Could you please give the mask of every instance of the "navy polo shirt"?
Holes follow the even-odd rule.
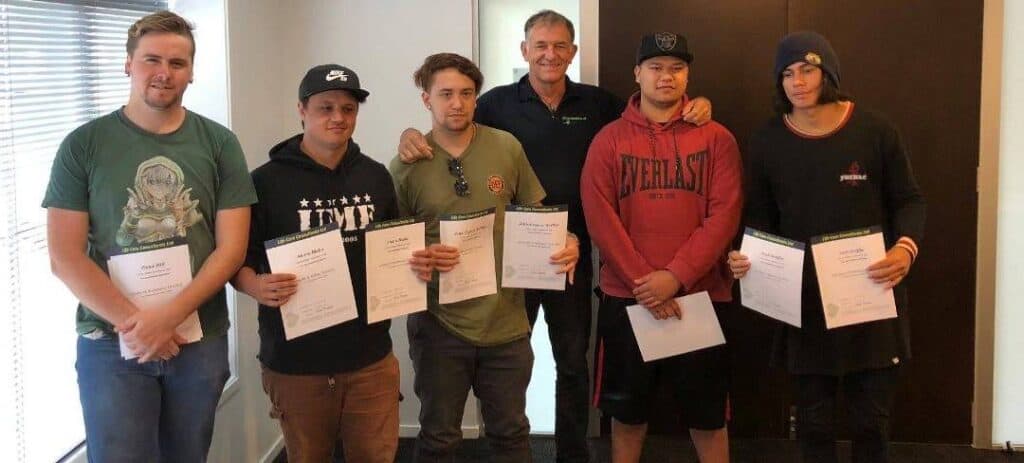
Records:
[[[522,145],[529,161],[547,193],[544,204],[567,204],[569,208],[568,229],[579,236],[581,255],[589,256],[591,248],[580,197],[580,178],[586,155],[592,140],[604,125],[620,117],[625,107],[625,102],[609,92],[594,86],[573,82],[566,77],[566,92],[556,111],[551,111],[532,88],[526,75],[516,83],[495,87],[479,97],[474,118],[477,122],[512,133]]]

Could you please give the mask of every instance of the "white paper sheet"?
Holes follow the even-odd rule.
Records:
[[[135,248],[145,249],[152,246],[142,245],[127,249],[129,252],[112,256],[108,261],[108,272],[114,286],[137,307],[142,310],[150,309],[170,301],[192,281],[192,271],[188,245],[183,242],[173,243],[153,244],[154,249],[131,252]],[[200,341],[203,335],[198,313],[194,310],[175,330],[189,343]],[[122,357],[126,359],[137,358],[136,354],[132,352],[121,341],[120,348]]]
[[[337,325],[356,318],[358,314],[342,237],[335,223],[268,241],[265,249],[272,272],[295,274],[298,281],[297,292],[280,308],[286,339],[290,340],[303,335]]]
[[[556,290],[565,290],[566,273],[557,273],[561,265],[550,263],[550,256],[566,246],[568,214],[566,206],[508,206],[505,211],[503,255],[502,287]]]
[[[656,320],[648,309],[639,304],[627,307],[628,315],[644,361],[648,362],[715,346],[725,344],[726,341],[707,291],[680,297],[675,299],[682,309],[683,315],[681,320],[674,317],[662,320]]]
[[[748,257],[751,264],[750,270],[739,282],[741,290],[741,300],[743,305],[755,311],[797,327],[801,327],[801,296],[805,244],[749,228],[746,228],[740,252]]]
[[[816,237],[812,239],[812,250],[827,329],[897,317],[893,291],[871,280],[865,268],[886,257],[886,253],[883,236],[879,227],[855,230]]]
[[[395,221],[369,224],[365,233],[367,289],[367,322],[373,323],[412,313],[427,310],[426,283],[418,278],[410,267],[409,260],[414,252],[425,248],[424,223],[409,219],[400,219]]]
[[[475,213],[444,216],[440,220],[440,243],[458,248],[460,255],[458,264],[450,271],[439,273],[439,301],[442,305],[497,293],[497,286],[495,272],[494,239],[494,225],[495,215],[493,209]]]

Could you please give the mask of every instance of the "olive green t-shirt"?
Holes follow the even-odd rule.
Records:
[[[439,216],[475,212],[490,208],[496,208],[494,227],[495,271],[500,286],[505,205],[512,204],[525,205],[538,204],[546,195],[519,142],[510,133],[477,124],[475,136],[460,158],[469,188],[468,196],[457,196],[454,186],[457,178],[449,172],[448,163],[452,156],[435,143],[431,134],[427,133],[427,139],[433,149],[433,159],[406,164],[396,157],[391,163],[390,169],[395,181],[401,215],[412,215],[426,222],[426,244],[438,243],[440,231]],[[489,346],[506,343],[529,335],[523,289],[499,288],[498,293],[449,304],[439,304],[438,299],[438,283],[436,277],[428,286],[428,308],[448,331],[474,345]]]
[[[182,127],[169,134],[151,134],[128,120],[120,109],[85,124],[71,132],[62,142],[55,157],[49,182],[42,206],[87,212],[89,216],[88,255],[106,273],[109,256],[121,248],[179,238],[188,243],[193,276],[197,273],[215,247],[214,222],[218,210],[248,206],[256,202],[256,195],[239,142],[233,132],[213,121],[187,110]],[[229,325],[225,289],[221,290],[197,309],[205,337],[225,334]],[[99,330],[111,333],[112,325],[79,303],[76,319],[78,333],[84,334]]]

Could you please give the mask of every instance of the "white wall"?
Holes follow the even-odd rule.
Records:
[[[995,225],[997,218],[1000,105],[1000,90],[1002,79],[1002,62],[1003,0],[985,0],[983,21],[979,140],[977,253],[976,274],[974,392],[972,416],[973,432],[972,442],[975,447],[988,448],[992,444],[993,371],[994,341],[993,343],[996,267],[995,263],[997,230]]]
[[[1003,447],[1008,443],[1018,449],[1024,449],[1024,371],[1020,367],[1024,358],[1024,339],[1019,335],[1024,326],[1024,314],[1019,309],[1024,287],[1020,284],[1024,275],[1024,251],[1016,242],[1024,231],[1024,159],[1020,154],[1024,149],[1024,3],[1013,0],[986,0],[984,6],[980,127],[977,286],[975,348],[974,446],[980,448]]]
[[[196,41],[196,50],[194,61],[193,81],[184,95],[183,104],[189,109],[225,125],[230,125],[230,115],[228,97],[228,63],[225,59],[224,52],[227,48],[227,37],[225,9],[225,1],[193,0],[177,0],[172,2],[174,11],[188,19],[194,26],[193,34]]]
[[[265,161],[267,147],[289,133],[285,128],[282,108],[285,103],[276,90],[284,85],[283,75],[276,70],[284,50],[281,44],[285,28],[290,26],[278,20],[284,7],[277,0],[224,0],[227,26],[228,68],[220,78],[226,80],[230,104],[228,113],[229,125],[240,139],[251,169]],[[262,389],[259,365],[255,356],[258,349],[256,306],[250,298],[239,294],[235,306],[235,328],[238,351],[236,359],[238,379],[222,400],[218,414],[209,461],[238,462],[268,462],[281,448],[280,430],[276,421],[270,420],[268,402]],[[206,75],[207,69],[200,69],[197,56],[196,81],[215,78]],[[178,0],[176,7],[181,8],[187,3],[204,4],[203,0]]]
[[[993,413],[992,441],[998,443],[1011,441],[1017,446],[1024,444],[1024,367],[1024,337],[1020,334],[1024,326],[1024,311],[1020,310],[1024,294],[1024,249],[1016,242],[1024,233],[1024,155],[1024,90],[1024,2],[1007,0],[1004,4],[1003,32],[1000,140],[998,166],[998,215],[996,263],[995,337]]]

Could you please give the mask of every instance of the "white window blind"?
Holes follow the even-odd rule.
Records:
[[[0,254],[0,450],[0,462],[55,462],[82,443],[84,437],[74,364],[75,356],[74,309],[77,302],[60,281],[51,275],[47,256],[45,212],[40,206],[57,146],[69,131],[85,122],[113,110],[127,101],[129,82],[124,72],[126,29],[141,16],[167,7],[167,1],[30,1],[0,0]]]

